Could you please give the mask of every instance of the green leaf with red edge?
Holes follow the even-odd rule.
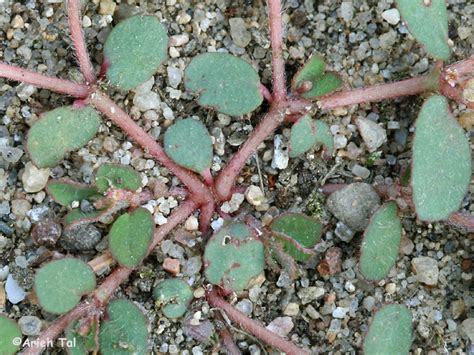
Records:
[[[397,206],[395,202],[389,202],[378,209],[371,218],[368,227],[366,228],[361,246],[360,269],[363,276],[369,280],[380,280],[387,276],[391,269],[395,264],[399,252],[402,233],[402,225],[397,214]]]
[[[448,13],[446,7],[446,0],[395,0],[395,1],[403,19],[406,23],[410,32],[419,42],[423,44],[427,52],[436,59],[448,60],[451,53],[448,43]]]
[[[213,108],[218,111],[228,115],[237,116],[252,112],[262,103],[263,97],[260,91],[260,79],[255,69],[245,61],[237,57],[224,53],[206,53],[194,57],[188,66],[185,71],[185,83],[186,89],[198,96],[198,102],[201,106]]]
[[[23,336],[19,327],[17,323],[4,315],[0,315],[0,353],[3,355],[12,355],[16,354],[20,349],[20,344],[18,344],[18,338],[21,342]]]
[[[390,304],[381,308],[375,315],[370,326],[368,333],[364,341],[363,349],[364,355],[376,355],[385,354],[408,355],[411,348],[413,327],[412,324],[412,316],[411,312],[406,306],[397,304]]]
[[[48,182],[47,187],[47,191],[52,197],[56,202],[63,206],[68,206],[75,201],[89,200],[93,200],[101,196],[95,187],[91,187],[87,185],[78,183],[67,179],[56,179]]]
[[[35,276],[34,285],[39,304],[45,311],[55,314],[62,314],[74,308],[79,302],[82,296],[94,290],[96,285],[96,280],[95,275],[90,266],[81,260],[73,258],[66,258],[48,262],[38,270]]]
[[[292,91],[296,94],[304,98],[309,99],[317,98],[326,95],[339,89],[342,87],[343,82],[340,76],[334,72],[326,71],[326,65],[322,57],[314,54],[303,67],[297,72],[292,81]]]
[[[67,152],[80,148],[87,144],[94,136],[97,132],[101,121],[98,112],[91,107],[77,108],[70,106],[66,106],[55,109],[44,114],[29,130],[27,138],[27,149],[34,164],[40,168],[56,166],[63,158]]]
[[[164,137],[164,148],[167,155],[175,162],[179,165],[186,168],[201,174],[205,171],[210,168],[212,161],[213,154],[212,141],[207,129],[200,121],[188,117],[187,119],[179,120],[166,130]]]
[[[264,250],[263,243],[257,238],[249,227],[242,223],[231,223],[218,230],[209,240],[206,246],[204,256],[204,261],[205,273],[207,280],[213,284],[221,286],[226,290],[241,291],[247,288],[253,279],[257,277],[264,270]]]
[[[96,174],[95,179],[96,185],[99,191],[103,193],[110,189],[110,188],[134,191],[138,190],[142,185],[142,181],[139,173],[129,166],[122,165],[118,164],[104,163],[99,168]]]
[[[304,251],[296,246],[298,245],[304,248],[312,248],[320,240],[322,227],[320,222],[313,218],[300,213],[287,213],[275,218],[270,225],[270,227],[276,239],[280,241],[283,246],[285,251],[297,261],[306,261],[310,258],[312,254]],[[289,241],[291,238],[294,242]]]
[[[324,147],[325,155],[331,156],[334,149],[333,137],[327,124],[320,120],[313,120],[309,115],[305,115],[298,120],[291,128],[289,151],[289,156],[292,158],[296,157],[306,152],[316,145],[321,143]]]
[[[153,233],[154,225],[151,213],[144,208],[137,208],[132,212],[121,215],[114,223],[109,233],[109,248],[112,255],[120,264],[126,267],[131,268],[138,266],[146,255],[150,244],[153,238]]]
[[[102,321],[100,327],[99,341],[100,345],[100,353],[103,355],[144,355],[148,354],[148,323],[142,311],[136,305],[129,301],[121,299],[118,299],[111,302],[107,307],[106,312],[107,318]]]
[[[413,155],[411,177],[411,184],[413,191],[413,200],[418,218],[424,221],[434,221],[447,219],[449,215],[459,209],[468,189],[471,178],[472,166],[470,145],[465,133],[451,113],[447,99],[439,95],[434,95],[426,100],[419,114],[415,124],[415,136],[413,142]]]
[[[155,16],[147,16],[138,15],[127,18],[112,29],[106,40],[104,47],[104,54],[107,65],[106,77],[111,84],[123,90],[129,90],[134,88],[151,78],[161,64],[166,60],[167,56],[168,38],[166,29]]]
[[[78,224],[91,223],[99,221],[107,212],[105,209],[89,211],[90,212],[85,212],[78,208],[76,208],[67,213],[63,221],[65,225],[69,226]]]

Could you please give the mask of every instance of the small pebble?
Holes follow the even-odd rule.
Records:
[[[274,319],[271,323],[267,325],[266,329],[282,337],[286,336],[290,333],[294,326],[293,322],[291,318],[291,317],[286,316],[284,317],[279,317]]]
[[[390,24],[393,25],[397,25],[400,21],[400,14],[398,10],[398,9],[395,8],[384,11],[382,14],[382,18]]]
[[[180,273],[180,264],[179,260],[171,258],[165,258],[162,266],[164,270],[175,276]]]
[[[36,336],[40,334],[42,325],[41,321],[38,317],[34,316],[23,316],[18,320],[18,324],[20,327],[22,334],[28,336]]]
[[[332,313],[332,316],[335,318],[341,319],[344,318],[348,311],[347,309],[340,307],[336,307]]]
[[[92,224],[79,224],[81,225],[72,226],[65,229],[60,239],[59,238],[59,243],[67,250],[71,252],[88,251],[94,249],[97,244],[98,244],[102,237],[100,230]]]
[[[374,151],[387,141],[387,137],[385,129],[373,121],[369,119],[365,118],[358,118],[356,121],[357,126],[367,148],[370,153]]]
[[[292,303],[294,302],[290,303],[285,307],[283,314],[290,317],[298,315],[300,311],[298,303]]]
[[[246,47],[250,43],[251,39],[251,34],[247,29],[245,21],[239,17],[237,18],[233,18],[229,19],[230,31],[231,37],[235,44],[240,47]]]
[[[416,277],[419,282],[430,286],[434,286],[438,284],[439,271],[437,263],[435,259],[428,257],[423,256],[412,259],[412,265],[416,274]]]
[[[254,185],[250,185],[247,189],[245,193],[245,197],[246,199],[251,205],[256,206],[260,206],[266,200],[264,194],[260,188],[260,187]]]
[[[191,231],[197,231],[199,227],[199,223],[197,218],[194,216],[190,216],[186,221],[184,226],[186,230]]]
[[[23,185],[25,191],[29,193],[35,193],[41,191],[46,185],[49,178],[50,170],[49,168],[45,169],[39,169],[30,162],[28,162],[25,167],[22,177],[22,181]]]
[[[10,273],[7,278],[7,280],[5,284],[5,289],[9,302],[13,304],[17,304],[24,300],[26,296],[26,292],[23,289],[13,277]]]

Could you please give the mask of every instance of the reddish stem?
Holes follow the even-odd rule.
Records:
[[[212,199],[212,195],[206,185],[195,175],[188,170],[176,165],[166,154],[161,145],[157,142],[141,128],[116,104],[108,97],[100,91],[96,91],[90,97],[90,103],[117,125],[126,133],[147,152],[158,160],[162,165],[166,167],[186,185],[192,195],[189,197],[199,204],[206,203]]]
[[[87,84],[91,85],[95,83],[97,79],[87,50],[83,35],[80,17],[80,0],[67,0],[67,9],[70,34],[75,50],[76,55],[79,66]]]
[[[259,323],[249,318],[244,314],[240,312],[218,295],[217,291],[214,289],[206,293],[206,298],[210,305],[224,310],[229,318],[236,323],[242,328],[271,346],[274,347],[288,355],[298,355],[311,354],[306,350],[299,348],[289,341],[270,331],[265,328]]]
[[[260,91],[263,97],[270,103],[274,102],[273,101],[273,98],[271,93],[267,87],[265,85],[261,84],[260,85]]]
[[[67,80],[51,77],[36,73],[32,71],[9,65],[0,62],[0,76],[12,80],[27,83],[32,85],[75,97],[80,98],[84,98],[88,96],[90,92],[90,88],[86,85],[77,83]]]
[[[216,194],[220,201],[224,201],[230,198],[235,181],[241,169],[252,154],[254,154],[259,144],[265,140],[284,120],[286,112],[287,103],[279,104],[276,101],[271,107],[269,112],[265,116],[252,133],[248,139],[231,159],[218,176],[215,183]]]
[[[199,222],[199,228],[202,233],[206,233],[209,229],[211,222],[215,209],[215,203],[214,201],[210,201],[209,203],[202,205],[200,209]]]
[[[229,355],[241,355],[242,353],[235,343],[231,333],[228,328],[226,324],[226,322],[223,316],[219,312],[215,312],[214,315],[214,319],[220,321],[222,325],[216,328],[218,328],[219,336],[221,340],[222,345],[224,346],[227,351],[226,354]]]
[[[26,348],[24,355],[35,355],[39,354],[48,346],[48,342],[52,341],[57,338],[70,322],[99,310],[105,306],[117,288],[125,281],[126,281],[133,270],[123,267],[117,267],[92,294],[94,302],[85,301],[77,306],[72,310],[54,321],[35,341],[30,343],[31,347]],[[148,250],[148,254],[153,250],[170,231],[189,216],[196,209],[196,204],[192,201],[188,200],[178,207],[168,218],[167,223],[157,228],[155,231],[153,240]]]
[[[317,103],[318,106],[323,109],[329,109],[338,107],[370,102],[379,101],[384,99],[388,99],[419,94],[426,91],[431,83],[433,78],[429,75],[426,75],[387,84],[382,84],[364,88],[339,92],[320,99]]]
[[[272,53],[272,65],[273,87],[273,99],[277,102],[286,100],[287,93],[286,89],[285,64],[282,51],[283,43],[283,26],[281,12],[282,14],[281,0],[268,0],[269,15],[270,37]]]

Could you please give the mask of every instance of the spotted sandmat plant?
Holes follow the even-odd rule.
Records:
[[[97,74],[88,54],[82,33],[78,0],[67,0],[67,9],[70,31],[83,80],[78,82],[50,77],[0,62],[0,77],[30,84],[76,98],[71,104],[48,111],[29,129],[26,144],[31,161],[38,167],[56,167],[70,152],[86,145],[98,132],[103,120],[107,119],[117,126],[139,146],[181,181],[183,199],[164,224],[156,227],[150,212],[142,206],[157,196],[157,192],[143,187],[140,175],[129,167],[105,163],[98,168],[93,185],[84,185],[64,179],[50,181],[47,188],[51,197],[68,211],[63,220],[64,228],[91,223],[109,224],[108,254],[99,256],[87,264],[78,258],[68,257],[44,263],[35,274],[35,291],[40,308],[58,316],[30,346],[23,350],[24,354],[38,354],[45,350],[45,344],[63,334],[81,340],[74,353],[81,354],[98,350],[103,354],[131,353],[144,355],[148,350],[148,319],[134,302],[114,297],[115,292],[142,263],[154,248],[177,226],[198,210],[200,231],[207,236],[215,212],[232,198],[239,173],[260,144],[280,126],[290,126],[289,157],[295,158],[322,147],[324,159],[333,159],[334,144],[328,124],[319,117],[320,110],[420,94],[427,96],[416,121],[412,163],[407,194],[405,182],[397,183],[385,196],[389,200],[372,215],[361,244],[360,273],[368,282],[384,279],[396,262],[402,231],[397,202],[404,200],[423,222],[444,221],[474,230],[472,217],[457,213],[471,179],[471,154],[466,134],[451,114],[450,105],[455,102],[474,109],[472,93],[474,57],[448,65],[451,54],[448,39],[446,2],[442,0],[419,1],[399,0],[395,1],[411,33],[437,62],[430,74],[396,82],[358,89],[345,89],[343,81],[317,53],[307,53],[308,60],[295,74],[288,91],[283,53],[282,5],[280,0],[268,0],[273,86],[271,91],[260,82],[259,73],[244,59],[225,53],[203,53],[193,58],[185,70],[185,87],[200,106],[232,116],[251,114],[266,100],[269,108],[247,140],[215,177],[211,171],[213,159],[212,138],[203,121],[185,116],[166,129],[162,144],[144,131],[124,110],[107,96],[106,90],[128,91],[149,80],[167,59],[168,39],[166,26],[153,14],[132,15],[116,25],[105,42],[101,74]],[[243,219],[224,214],[225,224],[207,240],[203,257],[207,302],[213,307],[221,309],[229,319],[268,345],[288,354],[310,354],[310,349],[279,336],[240,312],[224,298],[230,294],[247,290],[265,271],[265,255],[273,267],[296,277],[297,263],[304,263],[314,257],[323,226],[320,220],[300,213],[283,213],[266,226],[254,218]],[[385,305],[375,314],[363,346],[366,353],[408,353],[411,343],[412,326],[411,313],[404,305]],[[169,318],[178,319],[185,314],[194,297],[192,287],[178,278],[171,278],[157,285],[153,295],[157,310]],[[11,342],[20,335],[16,323],[2,315],[0,319],[0,353],[13,354],[20,348]],[[96,280],[94,265],[103,258],[118,266],[100,282]],[[226,327],[221,328],[222,343],[232,355],[240,353]],[[76,208],[81,201],[89,201],[93,208],[86,212]]]

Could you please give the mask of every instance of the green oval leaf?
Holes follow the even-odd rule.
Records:
[[[207,129],[200,121],[190,118],[178,121],[166,130],[164,137],[164,148],[167,155],[178,164],[184,167],[201,174],[211,166],[213,153],[212,141]]]
[[[95,275],[91,268],[81,260],[73,258],[66,258],[58,260],[51,261],[37,271],[34,284],[39,303],[45,311],[55,314],[61,314],[70,310],[79,303],[82,296],[94,290],[96,285]]]
[[[471,154],[469,142],[464,132],[450,112],[447,99],[442,96],[434,95],[425,102],[415,124],[415,135],[413,143],[413,157],[411,177],[411,183],[413,190],[413,200],[418,217],[424,221],[434,221],[447,219],[449,215],[458,209],[467,191],[471,176]]]
[[[367,228],[364,233],[364,236],[361,247],[360,268],[362,275],[369,280],[380,280],[385,277],[396,262],[399,250],[402,233],[402,226],[399,218],[397,214],[397,206],[395,202],[389,202],[378,209],[372,217]]]
[[[330,156],[334,149],[333,137],[328,126],[325,122],[318,120],[312,120],[309,115],[305,115],[294,124],[291,129],[289,151],[289,156],[292,158],[299,156],[307,151],[317,144],[323,144],[325,151],[325,155]]]
[[[375,315],[364,342],[364,355],[394,354],[399,355],[409,354],[412,341],[412,315],[409,309],[405,305],[391,304],[385,306],[378,311]]]
[[[80,184],[70,180],[66,179],[58,179],[48,182],[47,187],[47,191],[52,197],[56,202],[63,206],[68,206],[75,201],[79,201],[99,198],[100,196],[97,189],[84,184]]]
[[[121,215],[114,223],[109,234],[109,248],[112,255],[121,265],[129,268],[133,268],[140,264],[147,253],[148,249],[153,237],[153,233],[154,225],[150,211],[143,208],[138,208],[132,212]]]
[[[314,54],[303,67],[298,72],[294,77],[292,81],[292,91],[307,99],[315,98],[326,95],[337,90],[342,87],[343,82],[340,76],[333,72],[325,72],[326,65],[322,57]]]
[[[264,265],[264,250],[262,242],[254,236],[248,226],[242,223],[234,223],[223,227],[209,239],[205,249],[204,259],[205,273],[206,277],[211,284],[219,285],[228,290],[241,291],[247,288],[253,278],[257,276],[263,271]]]
[[[282,244],[286,252],[297,261],[307,261],[312,254],[303,251],[297,247],[298,245],[304,248],[312,248],[320,240],[322,228],[320,222],[315,219],[300,213],[286,213],[274,219],[271,224],[270,227],[275,236]],[[285,236],[294,240],[297,243],[293,243],[286,238],[281,238]]]
[[[448,17],[445,0],[394,0],[400,12],[407,25],[410,32],[419,42],[423,44],[427,52],[436,59],[448,60],[450,56],[450,49],[447,42],[448,38]]]
[[[105,60],[108,66],[106,76],[110,83],[118,87],[123,90],[129,90],[134,88],[146,81],[154,74],[159,66],[167,57],[168,38],[166,29],[155,16],[145,16],[137,15],[128,18],[115,26],[108,36],[104,46],[104,50]]]
[[[167,279],[158,284],[153,293],[156,305],[163,308],[163,314],[169,318],[176,318],[180,317],[185,313],[187,308],[193,297],[193,292],[187,283],[179,279]]]
[[[100,353],[104,355],[143,355],[147,354],[148,344],[148,340],[147,321],[144,315],[136,305],[129,301],[125,300],[114,300],[108,305],[106,313],[108,317],[102,321],[100,328],[99,340],[100,346]]]
[[[11,355],[16,354],[19,350],[21,345],[17,343],[19,338],[21,344],[22,339],[22,334],[20,329],[16,322],[3,315],[0,315],[0,353],[3,355]]]
[[[252,66],[240,58],[224,53],[206,53],[194,57],[188,66],[185,71],[185,85],[186,89],[198,95],[198,102],[201,106],[213,108],[218,111],[228,115],[239,116],[253,111],[262,103],[263,97],[260,91],[260,80],[258,74]]]
[[[105,163],[100,166],[96,174],[95,179],[96,185],[99,191],[103,193],[104,192],[111,188],[119,189],[123,189],[127,190],[134,191],[138,190],[142,185],[140,174],[133,169],[129,166],[121,165],[117,164]]]
[[[55,109],[44,114],[29,130],[27,140],[27,149],[34,164],[40,168],[56,166],[63,158],[66,153],[72,150],[80,148],[88,143],[94,136],[97,132],[101,121],[98,112],[89,107],[80,108],[76,109],[71,106],[66,106]]]

